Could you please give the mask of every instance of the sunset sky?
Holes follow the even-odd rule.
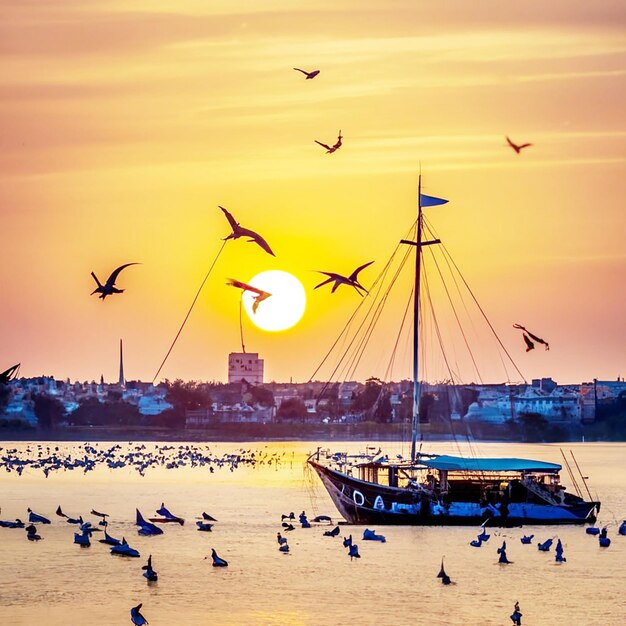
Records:
[[[626,6],[622,0],[485,1],[365,0],[234,1],[230,0],[55,0],[0,3],[0,118],[2,126],[0,160],[0,370],[20,361],[22,376],[49,375],[80,380],[117,379],[118,338],[124,338],[126,377],[151,381],[213,258],[230,230],[218,205],[226,206],[243,225],[263,233],[277,257],[241,240],[228,242],[160,378],[227,380],[227,353],[239,350],[239,292],[224,284],[230,276],[246,282],[262,270],[279,269],[295,274],[307,290],[307,308],[301,323],[284,333],[266,333],[245,320],[246,347],[266,360],[266,380],[307,381],[361,298],[350,288],[312,290],[324,278],[312,270],[348,273],[369,260],[377,261],[359,277],[368,287],[415,218],[417,176],[421,163],[425,192],[451,201],[426,213],[527,379],[547,375],[564,384],[626,375],[626,120]],[[127,292],[102,301],[93,296],[92,269],[103,280],[118,264],[142,262],[122,272],[117,285]],[[476,347],[484,381],[505,380],[499,361],[482,344]],[[382,349],[366,354],[355,377],[385,376]],[[549,340],[552,349],[525,352],[516,321]],[[404,304],[397,304],[395,320],[383,320],[381,346],[393,347]],[[341,128],[344,147],[328,156],[313,140],[333,143]],[[405,345],[392,378],[410,375]],[[535,144],[517,156],[506,144],[505,137]],[[294,71],[293,67],[322,70],[313,81]],[[440,380],[446,375],[431,365],[427,377]]]

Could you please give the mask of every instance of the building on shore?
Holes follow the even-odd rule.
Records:
[[[235,383],[245,381],[251,384],[256,385],[263,384],[264,368],[264,360],[259,358],[258,353],[251,353],[242,352],[238,353],[230,353],[228,360],[228,383]]]

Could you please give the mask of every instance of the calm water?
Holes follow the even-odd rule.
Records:
[[[362,558],[351,562],[339,538],[323,537],[321,526],[287,532],[291,553],[279,554],[276,539],[281,513],[306,511],[310,519],[319,513],[338,517],[335,508],[315,476],[304,470],[304,459],[317,445],[308,441],[264,444],[211,444],[215,454],[249,448],[284,454],[281,466],[216,470],[212,475],[205,469],[149,470],[143,478],[131,470],[99,469],[89,473],[61,472],[46,479],[40,471],[0,473],[0,519],[27,518],[26,507],[53,519],[50,526],[38,526],[43,542],[27,542],[24,530],[0,528],[0,625],[105,626],[130,624],[129,608],[143,601],[143,613],[152,626],[373,624],[398,625],[507,625],[516,599],[520,601],[524,625],[612,626],[625,623],[626,538],[616,535],[616,521],[626,516],[626,444],[581,444],[571,446],[594,492],[603,500],[600,523],[609,523],[610,548],[600,549],[597,540],[576,527],[541,527],[492,531],[492,538],[478,550],[467,545],[477,532],[467,528],[376,527],[388,538],[385,544],[360,541],[363,527],[342,527],[342,534],[355,536]],[[125,538],[142,553],[141,560],[110,556],[108,547],[96,542],[86,549],[73,544],[74,528],[53,514],[59,504],[68,515],[89,518],[91,508],[111,513],[110,535]],[[560,462],[561,456],[557,445],[481,444],[473,447],[480,456],[516,456]],[[163,501],[172,512],[187,519],[185,526],[168,525],[163,536],[139,537],[134,526],[135,506],[150,517]],[[535,533],[535,542],[555,535],[562,539],[567,563],[555,564],[553,551],[547,554],[519,543],[522,532]],[[196,532],[194,518],[205,510],[219,520],[211,533]],[[160,581],[148,586],[140,570],[150,552]],[[213,546],[230,564],[228,568],[214,568],[206,557]],[[511,566],[498,566],[496,549],[506,538]],[[436,577],[443,554],[448,574],[456,584],[445,588]],[[429,451],[456,454],[460,448],[448,443],[430,444]],[[363,450],[363,444],[329,444],[332,450]],[[402,452],[401,447],[384,443],[385,451]],[[6,447],[26,448],[29,443],[2,444]],[[571,487],[566,471],[561,480]],[[75,444],[56,444],[68,450]]]

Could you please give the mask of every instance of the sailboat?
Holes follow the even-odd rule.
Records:
[[[401,243],[415,246],[415,274],[413,290],[413,386],[410,458],[396,457],[392,459],[380,452],[352,455],[345,453],[323,453],[320,448],[306,460],[318,475],[338,510],[348,522],[358,524],[514,526],[528,524],[581,524],[595,521],[601,502],[588,499],[566,491],[561,484],[559,473],[562,468],[559,464],[520,458],[479,458],[424,453],[416,447],[420,436],[419,322],[420,312],[420,285],[423,247],[442,243],[439,239],[425,239],[423,208],[445,204],[447,200],[422,194],[420,174],[418,189],[416,240],[401,240]]]

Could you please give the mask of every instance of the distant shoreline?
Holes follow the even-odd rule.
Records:
[[[366,423],[348,425],[342,424],[332,424],[274,423],[270,424],[254,423],[225,423],[213,428],[176,430],[169,428],[147,427],[142,428],[101,426],[87,427],[58,428],[49,430],[0,428],[0,442],[23,441],[97,441],[108,442],[131,441],[160,442],[215,442],[308,441],[330,442],[335,441],[390,441],[405,442],[410,440],[410,430],[403,424],[388,424]],[[470,439],[475,441],[513,443],[553,443],[558,440],[523,441],[506,436],[502,431],[492,430],[488,432],[472,432]],[[423,428],[422,438],[427,441],[452,441],[467,438],[468,433],[457,429],[452,433]],[[598,438],[585,434],[585,441],[620,442],[624,439]],[[559,439],[559,441],[582,442],[582,436],[577,433],[567,440]]]

